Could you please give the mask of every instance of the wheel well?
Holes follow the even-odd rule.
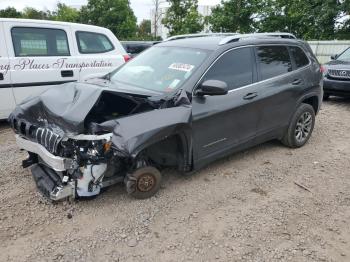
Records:
[[[318,113],[319,105],[319,101],[317,96],[312,96],[314,97],[310,97],[302,101],[302,103],[308,104],[312,106],[316,115]]]
[[[180,135],[174,135],[149,146],[143,151],[143,155],[145,156],[154,163],[158,166],[163,167],[173,167],[181,169],[184,164],[184,150],[187,150],[183,146]]]

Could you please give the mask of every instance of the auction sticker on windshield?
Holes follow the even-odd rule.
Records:
[[[188,72],[192,71],[194,67],[194,65],[187,64],[181,63],[174,63],[170,65],[169,68],[170,69],[181,71]]]

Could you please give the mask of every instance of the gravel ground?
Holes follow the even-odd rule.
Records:
[[[268,143],[218,161],[188,178],[171,171],[166,172],[162,188],[157,196],[143,201],[133,199],[126,195],[123,186],[114,186],[94,200],[50,204],[37,193],[29,171],[21,169],[20,164],[25,155],[15,146],[13,134],[3,122],[0,127],[0,261],[176,261],[350,261],[350,145],[350,100],[334,99],[325,103],[318,117],[314,133],[309,143],[301,149],[293,150],[284,147],[277,142]]]

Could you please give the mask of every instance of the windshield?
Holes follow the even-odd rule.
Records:
[[[338,60],[346,61],[350,61],[350,48],[349,48],[341,54],[337,59]]]
[[[204,61],[208,57],[209,51],[186,48],[174,47],[152,47],[130,61],[111,75],[111,81],[116,83],[118,82],[154,91],[165,93],[172,92],[181,87],[184,83]]]

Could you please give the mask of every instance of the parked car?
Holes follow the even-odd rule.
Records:
[[[29,96],[38,95],[50,86],[74,81],[83,80],[88,77],[107,74],[124,63],[129,58],[118,40],[110,30],[104,28],[88,25],[41,20],[9,19],[0,18],[0,119],[7,118],[16,105]]]
[[[295,148],[305,145],[313,132],[316,116],[322,101],[322,73],[318,62],[307,43],[297,40],[272,37],[266,34],[220,37],[192,38],[161,43],[149,49],[102,79],[91,79],[89,83],[71,83],[50,89],[38,97],[26,101],[19,105],[9,118],[19,147],[29,152],[29,158],[23,161],[23,167],[32,166],[32,174],[40,191],[53,200],[69,197],[99,195],[101,188],[124,181],[128,193],[137,198],[146,198],[156,194],[161,184],[161,170],[167,167],[176,168],[180,172],[189,173],[200,168],[217,159],[237,151],[274,139],[279,139],[287,146]]]
[[[158,43],[160,42],[158,41],[122,41],[121,43],[126,51],[132,58],[136,56],[145,50],[149,48]]]
[[[350,47],[339,55],[335,55],[331,57],[332,61],[329,62],[324,65],[325,70],[324,75],[324,98],[327,99],[332,95],[346,97],[350,97]]]

